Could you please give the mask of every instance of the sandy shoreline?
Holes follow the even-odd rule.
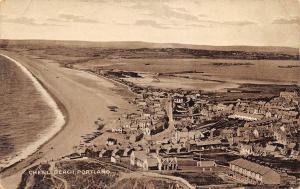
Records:
[[[3,53],[22,63],[49,93],[57,103],[62,112],[66,115],[66,123],[62,130],[37,150],[34,154],[10,167],[1,173],[1,182],[5,189],[16,188],[20,181],[23,172],[30,167],[40,163],[58,159],[73,152],[75,145],[79,145],[82,140],[82,136],[93,132],[97,129],[94,126],[94,121],[101,117],[108,126],[112,124],[111,121],[116,119],[125,111],[132,109],[132,105],[125,100],[123,94],[116,93],[117,89],[120,90],[120,86],[117,87],[113,82],[82,71],[60,67],[59,64],[37,59],[35,57],[25,56],[16,53],[4,51]],[[116,112],[111,112],[108,106],[118,106],[120,111]],[[125,87],[121,87],[124,92],[129,90]]]
[[[43,144],[47,142],[59,132],[63,127],[65,123],[65,119],[63,114],[55,101],[47,91],[38,80],[34,77],[30,71],[17,61],[14,59],[10,57],[3,54],[0,54],[0,56],[2,56],[14,63],[19,67],[22,71],[32,82],[34,86],[41,95],[43,99],[53,111],[55,116],[55,119],[52,125],[49,126],[46,130],[41,133],[38,139],[34,142],[30,144],[19,152],[17,152],[17,155],[13,157],[8,159],[9,160],[0,161],[0,170],[9,167],[18,162],[26,158],[30,155],[37,151]]]

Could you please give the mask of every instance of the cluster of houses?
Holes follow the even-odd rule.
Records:
[[[199,94],[191,95],[173,94],[173,115],[178,134],[176,132],[177,141],[182,140],[191,144],[203,143],[203,141],[216,145],[216,141],[223,145],[239,151],[241,155],[248,155],[285,157],[293,159],[300,159],[300,121],[299,116],[300,98],[296,92],[281,92],[279,97],[274,98],[267,102],[261,101],[251,101],[251,102],[239,100],[226,104],[214,104],[204,98]],[[228,125],[222,124],[218,127],[214,124],[209,123],[204,121],[220,120],[222,118],[229,120],[227,121],[236,120],[239,124]],[[179,137],[181,136],[189,136],[187,137]]]
[[[116,128],[112,128],[112,132],[121,134],[127,137],[132,144],[150,136],[157,134],[165,130],[168,126],[168,117],[164,105],[165,104],[163,101],[164,99],[154,95],[139,95],[132,101],[138,107],[138,111],[134,113],[126,113],[121,116],[118,120]]]
[[[116,163],[123,158],[129,158],[128,165],[138,167],[144,170],[174,170],[178,169],[179,156],[186,154],[191,154],[195,152],[210,151],[215,149],[233,152],[241,157],[252,156],[265,156],[300,161],[300,120],[299,116],[300,106],[300,98],[297,92],[280,92],[279,96],[269,100],[240,100],[217,102],[211,96],[203,94],[199,91],[175,90],[167,90],[138,86],[131,82],[125,80],[121,77],[109,77],[128,86],[137,96],[132,102],[138,107],[138,112],[124,114],[119,118],[117,127],[113,128],[112,132],[125,136],[128,142],[126,145],[120,146],[115,139],[110,139],[107,143],[108,148],[91,151],[99,153],[95,156],[111,158],[111,162]],[[255,184],[266,184],[277,185],[281,183],[279,173],[268,167],[243,159],[238,159],[228,163],[231,176],[244,183]],[[152,137],[171,128],[171,134],[156,137],[153,141]],[[209,164],[213,167],[217,166],[214,160]],[[198,162],[196,166],[202,166],[206,162]]]

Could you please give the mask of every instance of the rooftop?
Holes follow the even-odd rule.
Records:
[[[235,165],[236,165],[240,167],[244,168],[250,171],[261,174],[261,175],[265,175],[267,173],[274,170],[271,169],[271,168],[263,166],[253,162],[251,162],[247,160],[240,158],[241,159],[234,160],[229,163]]]

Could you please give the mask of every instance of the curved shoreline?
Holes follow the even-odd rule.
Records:
[[[33,75],[28,69],[16,60],[4,54],[0,54],[3,57],[11,61],[17,65],[22,71],[32,82],[37,91],[40,93],[42,98],[53,111],[55,118],[54,122],[49,126],[49,128],[43,131],[38,139],[34,142],[29,144],[28,146],[17,153],[17,156],[10,158],[6,163],[0,163],[0,172],[2,168],[4,170],[20,162],[36,152],[45,144],[49,141],[54,137],[63,129],[67,122],[67,112],[63,105],[49,92],[40,80]]]

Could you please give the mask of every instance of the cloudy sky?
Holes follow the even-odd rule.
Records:
[[[0,4],[0,38],[17,39],[45,39],[99,41],[140,41],[181,43],[211,45],[249,45],[272,46],[283,46],[300,47],[300,4],[298,0],[3,0]]]

